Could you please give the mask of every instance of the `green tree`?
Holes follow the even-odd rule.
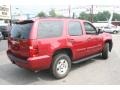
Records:
[[[113,13],[113,19],[111,20],[116,21],[120,21],[120,14],[117,13]]]
[[[99,12],[96,14],[94,14],[94,22],[99,21],[106,21],[110,18],[110,14],[109,11],[102,11],[104,12]]]
[[[101,21],[106,21],[110,18],[110,14],[109,11],[104,11],[102,12],[98,12],[98,13],[93,15],[93,18],[94,22]],[[81,12],[79,16],[79,20],[80,19],[90,20],[91,16],[89,13]],[[116,17],[118,18],[117,14]]]
[[[110,17],[110,12],[108,11],[104,11],[102,12],[98,12],[98,13],[94,15],[94,19],[95,23],[97,21],[108,21]],[[116,13],[113,13],[113,19],[111,20],[115,21],[118,20],[116,21],[120,21],[120,14]]]
[[[53,8],[50,12],[49,10],[49,15],[52,17],[56,17],[57,16],[54,9]]]
[[[90,14],[84,13],[86,12],[82,12],[80,13],[78,18],[80,19],[89,20],[90,18]]]
[[[45,13],[41,11],[40,14],[39,12],[37,16],[40,17],[46,17],[46,14]]]

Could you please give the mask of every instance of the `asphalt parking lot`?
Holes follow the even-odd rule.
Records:
[[[68,76],[66,78],[58,80],[54,79],[50,73],[48,72],[50,71],[43,71],[36,73],[20,68],[15,65],[11,64],[11,63],[7,57],[6,53],[7,45],[7,41],[4,40],[0,42],[0,85],[5,85],[3,84],[11,85],[18,84],[22,85],[35,84],[44,84],[42,85],[51,84],[79,84],[77,85],[89,84],[91,85],[98,84],[104,85],[109,84],[120,84],[120,34],[115,34],[117,35],[111,35],[113,36],[113,40],[114,46],[112,51],[109,55],[109,59],[105,60],[101,59],[101,57],[98,57],[85,62],[79,63],[81,64],[76,64],[72,66],[72,69]]]

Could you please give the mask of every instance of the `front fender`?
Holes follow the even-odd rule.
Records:
[[[107,43],[109,43],[109,51],[111,52],[113,46],[112,35],[108,33],[103,33],[102,35],[104,44]]]

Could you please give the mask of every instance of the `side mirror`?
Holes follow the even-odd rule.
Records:
[[[99,28],[98,29],[98,34],[103,33],[103,30]]]

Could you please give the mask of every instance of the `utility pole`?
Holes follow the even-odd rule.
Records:
[[[70,18],[71,16],[71,5],[68,6],[68,12]]]
[[[9,20],[10,26],[12,26],[12,7],[10,3],[10,22]]]
[[[93,21],[94,14],[93,16],[93,5],[91,5],[90,12],[90,20],[93,24],[94,19]]]

